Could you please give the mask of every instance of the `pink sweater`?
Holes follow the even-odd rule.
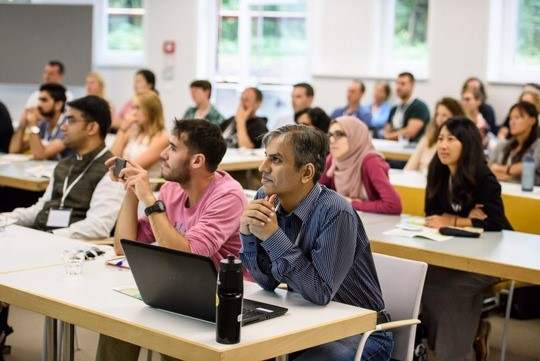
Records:
[[[239,234],[240,217],[247,203],[247,199],[244,194],[241,185],[226,172],[216,171],[214,179],[201,199],[193,206],[187,209],[187,193],[175,182],[166,182],[160,190],[159,197],[165,204],[167,217],[176,230],[187,238],[192,253],[210,257],[218,270],[220,260],[226,258],[229,253],[237,256],[241,246]],[[147,216],[142,216],[139,220],[137,240],[144,243],[154,243],[155,239]]]
[[[401,200],[399,195],[390,183],[388,174],[389,166],[384,160],[375,154],[370,154],[365,157],[361,167],[361,172],[362,184],[365,189],[368,199],[367,201],[353,201],[352,204],[356,210],[384,214],[400,214],[402,210]],[[332,163],[332,158],[330,154],[326,161],[326,167],[319,182],[331,189],[335,190],[339,193],[335,186],[333,177],[328,177],[326,173]]]

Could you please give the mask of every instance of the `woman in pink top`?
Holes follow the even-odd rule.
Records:
[[[389,166],[385,161],[381,153],[376,151],[370,139],[368,127],[356,118],[352,117],[340,117],[333,120],[329,128],[330,153],[326,162],[326,168],[321,178],[320,183],[336,191],[347,198],[356,210],[384,214],[400,214],[402,209],[400,197],[390,183],[388,175]]]

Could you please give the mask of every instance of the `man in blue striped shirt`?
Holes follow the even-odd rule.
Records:
[[[332,300],[378,311],[378,323],[388,322],[368,239],[358,215],[347,200],[335,192],[317,183],[325,166],[325,159],[328,152],[328,140],[325,134],[315,128],[298,125],[287,125],[266,134],[263,140],[266,150],[266,158],[259,168],[262,173],[262,186],[255,198],[245,209],[241,219],[240,231],[243,247],[239,255],[245,266],[259,285],[267,290],[273,290],[281,283],[286,283],[292,291],[300,293],[304,298],[314,303],[324,305]],[[297,360],[353,360],[360,340],[360,334],[297,353],[289,358]],[[390,332],[378,331],[369,336],[361,359],[380,360],[389,360],[394,340]]]

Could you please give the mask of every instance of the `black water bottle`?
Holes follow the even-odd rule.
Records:
[[[243,282],[243,278],[242,263],[231,254],[225,259],[221,260],[217,282],[216,313],[216,341],[223,344],[234,344],[240,342],[240,334],[242,318]]]

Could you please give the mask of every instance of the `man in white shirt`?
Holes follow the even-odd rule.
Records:
[[[57,60],[51,60],[45,65],[42,76],[42,84],[49,83],[62,85],[63,84],[65,68],[63,63]],[[31,108],[37,107],[38,103],[39,95],[39,91],[36,90],[31,94],[27,100],[25,107],[26,109]],[[67,101],[71,101],[73,97],[72,93],[66,90],[66,95]]]
[[[122,184],[113,182],[108,175],[108,169],[103,162],[113,156],[105,147],[104,139],[110,127],[111,117],[108,103],[101,98],[94,96],[87,96],[68,103],[70,109],[62,128],[64,135],[63,141],[67,147],[71,148],[77,153],[58,162],[45,194],[33,206],[26,208],[18,208],[6,215],[17,220],[17,224],[51,232],[65,237],[85,239],[103,238],[108,237],[116,221],[124,195]]]
[[[310,84],[306,83],[299,83],[294,85],[291,95],[291,100],[293,108],[293,114],[282,117],[269,121],[268,125],[268,129],[271,131],[288,124],[295,124],[294,115],[299,112],[304,110],[310,107],[313,102],[314,96],[314,89]]]

